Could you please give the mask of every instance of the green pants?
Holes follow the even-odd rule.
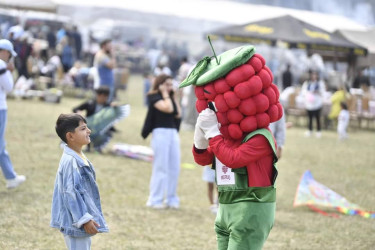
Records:
[[[217,237],[218,250],[261,250],[273,226],[274,222],[276,202],[267,203],[251,202],[237,202],[239,203],[227,204],[220,204],[215,223],[215,229]]]

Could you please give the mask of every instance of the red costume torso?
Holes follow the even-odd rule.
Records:
[[[241,144],[241,140],[224,139],[222,134],[210,139],[208,150],[202,150],[196,149],[193,145],[193,154],[196,162],[201,165],[208,165],[212,164],[214,155],[225,165],[231,168],[238,168],[246,166],[248,175],[248,187],[260,187],[271,186],[271,181],[273,174],[273,158],[274,158],[272,149],[265,137],[261,135],[256,135],[246,142]]]

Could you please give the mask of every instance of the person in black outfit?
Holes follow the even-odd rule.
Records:
[[[96,91],[96,98],[85,102],[74,108],[73,107],[73,112],[76,113],[80,113],[84,111],[86,112],[86,113],[85,117],[89,117],[98,112],[103,108],[111,105],[107,103],[109,95],[110,89],[106,86],[100,86]],[[110,130],[111,132],[115,132],[116,130],[113,126]],[[88,144],[87,149],[87,151],[90,151],[90,144]]]
[[[352,86],[352,88],[361,88],[363,84],[364,85],[368,87],[370,85],[369,78],[365,76],[363,76],[362,71],[358,71],[357,76],[356,76]]]
[[[282,83],[283,89],[284,89],[292,85],[293,78],[292,74],[290,70],[290,66],[288,63],[287,68],[283,73],[282,76]]]
[[[150,184],[150,194],[146,205],[151,208],[156,209],[163,209],[168,207],[174,209],[178,209],[180,204],[179,198],[177,194],[177,186],[180,169],[180,141],[178,133],[181,116],[181,109],[178,102],[175,98],[173,88],[172,77],[164,74],[161,74],[155,78],[152,88],[148,95],[149,103],[149,107],[146,119],[145,124],[142,130],[142,135],[145,139],[148,134],[152,132],[151,146],[154,152],[152,174]]]
[[[73,109],[74,114],[75,113],[83,111],[86,111],[86,115],[84,116],[88,117],[98,112],[104,107],[110,106],[107,102],[109,95],[109,88],[105,86],[100,86],[96,91],[96,95],[95,99],[87,101],[74,108]]]

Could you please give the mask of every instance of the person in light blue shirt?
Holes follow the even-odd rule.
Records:
[[[275,138],[277,144],[277,148],[276,155],[277,153],[277,158],[280,159],[282,155],[282,150],[285,143],[286,131],[286,127],[285,114],[283,114],[283,116],[277,121],[269,124],[269,128],[272,132]]]
[[[91,237],[97,233],[101,233],[108,232],[108,228],[102,212],[98,187],[96,183],[96,175],[92,164],[82,152],[82,147],[90,143],[90,129],[86,126],[86,121],[80,114],[61,114],[58,118],[55,128],[58,135],[67,145],[65,145],[56,176],[52,201],[51,218],[50,226],[58,229],[63,233],[66,244],[69,250],[86,250],[91,249]]]
[[[114,73],[113,71],[115,67],[116,69],[116,60],[114,54],[113,56],[112,45],[111,40],[107,39],[106,39],[100,43],[100,48],[101,48],[96,54],[94,60],[94,65],[97,69],[99,77],[100,86],[107,86],[110,90],[110,94],[108,99],[108,103],[112,102],[115,97],[115,90]]]

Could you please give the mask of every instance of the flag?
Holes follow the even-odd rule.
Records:
[[[356,204],[350,202],[344,197],[318,182],[313,178],[311,171],[307,170],[303,175],[300,182],[295,196],[294,203],[294,207],[299,206],[306,205],[315,211],[321,213],[325,215],[330,215],[315,207],[315,205],[320,206],[333,208],[340,212],[344,214],[355,215],[359,215],[366,218],[375,218],[375,212],[366,211]]]

